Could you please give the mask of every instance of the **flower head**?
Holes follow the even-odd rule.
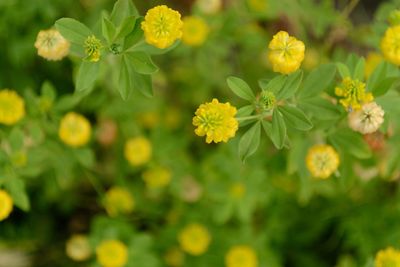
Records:
[[[334,149],[334,148],[328,145],[315,145],[310,148],[307,154],[306,159],[306,164],[308,169],[313,177],[324,179],[328,178],[330,175],[336,171],[338,167],[340,162],[338,153]]]
[[[141,27],[144,32],[146,42],[152,45],[161,49],[166,48],[170,46],[178,39],[182,38],[182,28],[183,24],[180,13],[170,8],[165,5],[161,5],[153,8],[147,11],[145,18],[141,25]]]
[[[62,141],[66,144],[73,147],[79,147],[85,145],[90,140],[91,132],[91,127],[90,123],[86,118],[81,115],[74,112],[69,112],[62,118],[60,123],[59,130],[59,136]]]
[[[88,238],[86,235],[74,235],[67,241],[66,246],[66,252],[67,256],[76,261],[84,261],[88,259],[91,255],[92,253]]]
[[[124,151],[124,153],[125,157],[132,166],[138,166],[142,165],[146,163],[150,160],[152,153],[152,147],[150,142],[147,138],[143,137],[137,137],[129,139],[125,144]]]
[[[400,251],[395,249],[391,247],[386,248],[386,249],[378,251],[378,252],[375,257],[375,267],[400,267]]]
[[[386,31],[384,37],[382,38],[380,46],[381,46],[381,50],[385,59],[392,63],[396,65],[400,65],[400,25],[396,25],[398,26],[389,27]]]
[[[203,225],[194,223],[188,225],[179,233],[178,238],[179,243],[182,250],[192,255],[197,256],[202,254],[206,252],[211,241],[211,237],[207,229]]]
[[[238,122],[234,117],[237,111],[235,107],[231,106],[230,103],[219,103],[218,99],[213,99],[212,102],[201,104],[199,108],[195,111],[195,116],[193,119],[193,125],[196,126],[195,133],[199,136],[206,136],[206,142],[210,144],[213,140],[216,143],[223,141],[223,142],[227,142],[230,138],[234,137],[236,132],[238,128]]]
[[[96,247],[97,262],[103,267],[121,267],[125,266],[128,260],[128,250],[125,244],[117,240],[106,240]]]
[[[34,45],[38,51],[38,55],[48,60],[52,60],[56,61],[61,59],[68,55],[70,46],[70,44],[57,30],[53,29],[47,30],[42,30],[38,33],[36,41]]]
[[[169,266],[174,267],[179,267],[183,266],[185,257],[184,253],[177,247],[172,247],[165,253],[164,258],[165,263]]]
[[[305,47],[303,42],[291,36],[285,31],[281,31],[273,36],[273,38],[269,44],[269,49],[268,58],[272,65],[274,71],[284,74],[288,74],[293,72],[297,70],[300,66],[304,58],[305,51]]]
[[[24,100],[14,91],[6,89],[0,91],[0,123],[8,125],[12,125],[16,123],[20,120],[25,116],[25,107]]]
[[[251,247],[243,245],[239,245],[231,248],[228,252],[225,257],[225,266],[228,267],[256,267],[258,266],[258,262],[256,252]]]
[[[13,201],[10,195],[4,190],[1,190],[0,188],[0,221],[5,220],[9,216],[13,209]]]
[[[99,61],[101,54],[101,50],[103,47],[103,46],[100,40],[98,39],[93,35],[87,37],[84,43],[84,47],[86,56],[85,60],[86,58],[88,61],[95,62]]]
[[[341,87],[335,87],[335,94],[340,97],[343,97],[339,101],[344,107],[350,111],[353,110],[357,110],[361,108],[362,104],[367,103],[373,101],[373,94],[365,92],[366,84],[358,80],[353,80],[347,76],[342,82]]]
[[[169,169],[162,167],[154,167],[152,168],[147,170],[143,173],[142,177],[148,188],[161,188],[169,184],[171,180],[171,173]]]
[[[209,31],[209,27],[207,23],[201,17],[193,16],[188,16],[183,19],[183,32],[182,39],[183,43],[184,43],[191,46],[199,46],[203,44],[207,38]]]
[[[270,110],[275,106],[276,102],[276,98],[273,92],[265,90],[264,89],[261,93],[260,98],[260,103],[263,109],[266,110]]]
[[[127,214],[133,211],[135,203],[132,194],[127,190],[121,187],[113,187],[107,191],[105,195],[104,205],[109,215],[113,217],[117,216],[119,214]]]
[[[220,11],[222,7],[222,0],[197,0],[196,2],[196,6],[200,9],[199,10],[206,14],[214,14]]]
[[[380,126],[384,120],[384,112],[382,108],[374,102],[372,102],[363,105],[360,110],[357,110],[350,113],[348,117],[349,121],[349,126],[355,131],[359,132],[363,134],[367,134],[375,132]]]

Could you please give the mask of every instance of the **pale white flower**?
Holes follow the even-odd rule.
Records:
[[[349,126],[355,131],[359,132],[363,134],[367,134],[375,132],[380,127],[384,120],[384,111],[379,105],[374,102],[370,102],[362,106],[360,110],[357,110],[350,113],[348,117],[349,121]]]
[[[220,11],[220,10],[222,6],[222,0],[197,0],[196,3],[196,5],[200,10],[201,11],[206,14],[214,14]]]

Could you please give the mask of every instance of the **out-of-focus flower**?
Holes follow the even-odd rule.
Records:
[[[256,267],[258,266],[258,262],[256,253],[253,248],[250,247],[245,245],[239,245],[231,248],[228,252],[225,257],[225,266],[228,267]]]
[[[349,125],[353,130],[359,132],[363,134],[367,134],[372,133],[378,130],[381,125],[384,121],[384,112],[382,108],[374,102],[370,102],[362,106],[360,110],[357,110],[350,113],[348,117]]]
[[[170,8],[165,5],[161,5],[153,8],[147,11],[144,22],[142,22],[141,27],[144,32],[146,42],[158,48],[163,49],[171,46],[174,42],[182,37],[182,28],[183,24],[180,13]]]
[[[273,36],[273,38],[269,44],[269,49],[268,58],[272,65],[274,72],[278,72],[284,74],[288,74],[298,70],[304,58],[305,50],[305,46],[303,42],[291,36],[285,31],[281,31]]]
[[[79,147],[87,144],[90,139],[91,133],[91,126],[89,122],[86,118],[81,115],[74,112],[69,112],[62,118],[60,123],[59,130],[59,136],[62,141],[66,144],[73,147]]]
[[[391,26],[395,26],[400,24],[400,10],[398,9],[396,9],[392,11],[389,15],[388,20]]]
[[[101,50],[103,47],[103,46],[100,40],[98,39],[93,35],[87,37],[84,43],[84,46],[86,57],[85,59],[92,62],[98,62],[101,56]]]
[[[32,266],[32,261],[29,256],[27,252],[17,250],[5,249],[0,249],[0,267],[28,267]]]
[[[145,171],[142,176],[144,181],[145,182],[147,187],[151,189],[161,188],[166,186],[170,183],[172,175],[170,170],[164,167],[157,166],[159,167],[153,167]]]
[[[118,130],[117,125],[114,120],[110,119],[101,119],[99,123],[98,129],[96,135],[98,142],[104,146],[108,146],[112,145],[115,141],[118,133]]]
[[[379,151],[383,149],[385,146],[385,135],[381,132],[375,132],[373,133],[364,135],[364,139],[370,147],[371,149],[375,151]]]
[[[2,89],[4,90],[0,90],[0,123],[8,125],[12,125],[16,123],[22,119],[25,115],[25,105],[24,101],[15,91],[7,89]]]
[[[160,117],[157,111],[148,111],[141,113],[138,115],[138,119],[141,124],[146,128],[151,129],[155,128],[159,123],[160,121]]]
[[[313,177],[324,179],[328,178],[330,175],[336,171],[338,167],[340,162],[338,153],[336,152],[334,148],[328,145],[320,144],[322,145],[315,145],[309,149],[306,158],[306,164],[308,169]]]
[[[246,0],[248,6],[251,11],[258,12],[263,12],[267,11],[268,5],[268,0]]]
[[[75,261],[84,261],[88,259],[91,256],[92,252],[89,242],[88,237],[85,235],[73,235],[66,243],[66,252],[67,256]]]
[[[386,248],[386,249],[378,251],[375,258],[375,267],[400,267],[400,251],[395,249],[391,247]]]
[[[222,0],[197,0],[195,4],[199,9],[202,12],[206,14],[213,14],[217,13],[221,10],[222,6]]]
[[[235,107],[231,106],[229,102],[227,103],[220,103],[215,97],[211,102],[203,104],[196,110],[195,115],[193,119],[193,125],[196,126],[195,133],[199,136],[206,136],[206,142],[209,143],[213,142],[217,143],[222,141],[227,142],[230,138],[234,137],[236,132],[238,128],[238,122],[235,117],[237,111]]]
[[[346,109],[350,111],[355,110],[359,110],[363,104],[371,102],[374,99],[372,94],[366,92],[366,84],[358,80],[353,80],[347,76],[342,82],[341,86],[335,88],[335,94],[340,97],[343,97],[339,101]]]
[[[382,55],[376,52],[371,52],[367,54],[367,55],[365,63],[365,77],[368,79],[375,69],[383,60],[383,59]]]
[[[132,166],[138,166],[142,165],[146,163],[150,160],[152,153],[152,146],[150,142],[147,138],[143,137],[136,137],[128,140],[125,144],[124,153],[125,157]]]
[[[42,30],[38,33],[36,41],[34,45],[38,51],[38,55],[46,59],[55,61],[60,60],[66,56],[67,56],[69,52],[70,44],[57,30],[53,29],[47,30]]]
[[[195,178],[188,176],[183,179],[182,183],[182,187],[181,196],[184,201],[191,203],[195,202],[199,200],[203,192],[203,189],[201,184],[197,182]]]
[[[203,225],[196,223],[192,223],[183,228],[179,234],[178,239],[181,249],[186,252],[192,255],[197,256],[205,253],[207,250],[211,241],[211,237],[207,229]]]
[[[182,42],[188,45],[193,46],[199,46],[203,44],[206,40],[209,32],[209,27],[205,20],[200,17],[196,16],[190,16],[183,18],[183,29]]]
[[[380,46],[381,46],[381,50],[385,59],[392,63],[396,65],[400,65],[400,49],[398,49],[400,45],[400,25],[396,25],[398,26],[389,27],[386,31],[384,37],[382,38]]]
[[[235,199],[242,199],[246,192],[246,188],[244,184],[240,182],[235,182],[237,183],[232,184],[229,191],[231,196]]]
[[[127,190],[121,187],[116,186],[111,188],[106,192],[104,201],[104,205],[106,209],[108,214],[113,217],[114,217],[120,214],[128,214],[132,212],[135,204],[134,199],[131,193]]]
[[[165,263],[169,266],[174,267],[179,267],[183,266],[185,254],[177,247],[173,247],[168,250],[167,251],[164,256]]]
[[[2,221],[9,217],[13,209],[13,200],[9,194],[4,190],[0,189],[0,221]]]
[[[128,250],[125,244],[120,241],[116,240],[106,240],[96,247],[97,262],[103,267],[121,267],[125,266],[128,260]]]

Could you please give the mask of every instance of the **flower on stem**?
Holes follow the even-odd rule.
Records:
[[[329,177],[333,173],[337,170],[340,162],[338,153],[336,152],[334,148],[328,145],[323,144],[319,145],[315,145],[309,149],[306,158],[306,165],[312,176],[318,178],[325,179]]]
[[[367,134],[372,133],[378,130],[378,129],[384,121],[384,112],[382,108],[374,102],[372,102],[363,105],[360,110],[357,110],[350,113],[348,117],[349,122],[349,126],[355,131],[359,132],[363,134]]]
[[[101,54],[101,50],[103,47],[103,46],[100,40],[98,39],[93,35],[89,36],[88,36],[84,43],[84,46],[86,57],[85,59],[91,62],[95,62],[99,61]]]
[[[25,105],[24,101],[16,92],[12,90],[5,89],[0,91],[0,123],[7,125],[12,125],[16,123],[22,119],[25,115]]]
[[[37,38],[34,45],[37,50],[39,56],[51,61],[55,61],[60,60],[66,56],[67,56],[69,52],[70,44],[57,30],[53,29],[47,30],[42,30],[38,33]]]
[[[396,25],[398,26],[393,26],[388,28],[385,33],[383,38],[382,39],[380,44],[381,50],[385,59],[392,63],[396,65],[400,65],[400,25]]]
[[[366,93],[366,84],[356,79],[354,80],[348,77],[344,78],[340,87],[335,87],[335,94],[340,97],[343,97],[339,101],[344,107],[350,111],[354,110],[358,110],[361,108],[362,104],[371,102],[374,99],[372,93]]]

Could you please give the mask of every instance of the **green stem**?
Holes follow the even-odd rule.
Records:
[[[349,4],[343,9],[342,14],[343,17],[346,18],[348,17],[357,5],[358,4],[360,0],[351,0]]]

